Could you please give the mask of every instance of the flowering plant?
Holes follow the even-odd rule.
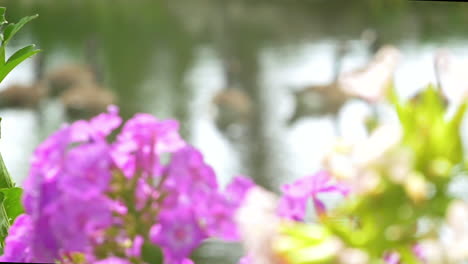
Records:
[[[181,139],[178,133],[178,123],[173,120],[159,120],[148,114],[138,114],[124,124],[119,133],[114,133],[121,123],[117,107],[110,107],[108,113],[102,113],[89,121],[78,121],[70,125],[66,125],[47,139],[35,151],[29,176],[25,184],[23,198],[25,213],[18,217],[9,231],[4,254],[0,259],[4,261],[32,261],[70,263],[159,263],[162,256],[153,253],[161,250],[164,256],[164,263],[190,263],[189,254],[206,238],[213,237],[231,241],[237,240],[238,236],[233,219],[234,212],[241,202],[246,192],[254,183],[246,177],[236,177],[223,191],[219,188],[213,169],[205,162],[201,153]],[[114,135],[115,141],[108,142]]]
[[[40,50],[36,49],[34,44],[29,45],[22,48],[18,50],[12,55],[8,59],[6,56],[6,48],[9,43],[15,34],[26,24],[32,20],[38,17],[38,15],[31,16],[25,17],[16,23],[8,23],[5,17],[6,7],[0,7],[0,26],[2,26],[1,34],[0,51],[0,82],[17,66],[21,63],[27,59],[40,52]]]
[[[468,259],[468,249],[466,227],[468,220],[468,204],[458,195],[450,190],[455,180],[465,177],[467,159],[464,153],[460,129],[468,103],[450,104],[434,86],[429,86],[410,100],[404,101],[399,99],[391,92],[390,100],[398,115],[400,123],[395,126],[381,124],[371,131],[368,139],[355,145],[341,146],[333,151],[325,158],[323,166],[328,173],[327,178],[320,173],[307,181],[286,188],[287,217],[297,222],[289,222],[279,225],[281,230],[273,247],[286,264],[312,263],[459,263]],[[304,201],[298,198],[305,192],[301,190],[318,182],[321,187],[310,190],[338,191],[349,196],[338,206],[325,213],[324,206],[314,200],[315,210],[319,217],[316,221],[303,221],[306,207]],[[324,179],[333,178],[337,183],[330,187]],[[345,193],[341,185],[350,187]],[[307,195],[316,199],[312,192]]]
[[[400,126],[381,124],[372,129],[367,139],[357,144],[339,145],[326,156],[319,172],[283,186],[280,198],[256,186],[249,178],[238,176],[224,189],[219,188],[214,172],[197,149],[184,141],[178,134],[178,122],[174,120],[159,120],[149,114],[137,114],[123,125],[116,106],[88,121],[79,121],[64,126],[52,135],[35,150],[22,197],[25,213],[18,216],[9,230],[1,261],[34,261],[66,263],[192,263],[190,255],[207,237],[245,243],[246,255],[239,263],[267,264],[346,263],[456,263],[468,259],[466,223],[468,219],[468,205],[449,189],[456,177],[464,177],[466,159],[460,135],[460,128],[467,104],[455,105],[453,113],[447,112],[447,103],[435,87],[429,86],[408,102],[391,95],[390,99],[399,116]],[[334,208],[326,204],[323,195],[337,193],[344,199]],[[19,200],[21,189],[12,188],[18,192],[6,198]],[[447,239],[441,236],[443,228],[452,235]],[[308,211],[309,204],[317,217],[312,219]],[[17,207],[14,216],[22,212]]]

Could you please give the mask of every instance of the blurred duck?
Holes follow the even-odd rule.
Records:
[[[42,54],[38,54],[33,57],[34,63],[34,79],[32,84],[20,84],[16,83],[6,87],[0,91],[0,108],[21,108],[38,109],[40,102],[46,97],[48,92],[48,88],[44,81],[42,80],[44,59]]]
[[[95,77],[93,72],[90,68],[83,65],[72,64],[70,65],[64,65],[48,74],[46,78],[47,83],[49,87],[50,91],[49,95],[53,97],[57,97],[58,96],[73,86],[82,83],[91,83],[95,81]]]
[[[215,94],[212,100],[215,112],[215,124],[220,131],[227,134],[228,136],[237,137],[236,135],[251,121],[253,109],[253,103],[251,98],[245,91],[240,88],[239,80],[240,66],[236,59],[231,59],[226,61],[224,66],[226,81],[226,87]]]
[[[468,78],[467,71],[468,63],[454,60],[453,56],[449,50],[445,49],[441,49],[436,52],[434,59],[434,64],[437,81],[437,84],[442,93],[446,98],[448,102],[454,105],[458,105],[464,101],[468,98]]]
[[[81,119],[88,119],[102,112],[105,112],[108,106],[117,102],[117,97],[112,91],[100,85],[103,79],[97,60],[97,43],[94,39],[90,39],[87,44],[86,55],[91,63],[89,68],[85,67],[73,66],[64,68],[53,76],[51,86],[57,91],[61,102],[64,106],[68,118],[72,120]],[[52,85],[55,81],[55,86]]]
[[[78,119],[88,119],[102,112],[105,112],[108,106],[116,103],[116,96],[109,90],[100,86],[93,82],[88,83],[79,83],[74,85],[63,93],[60,97],[60,100],[65,107],[67,117],[73,120]]]
[[[299,91],[295,92],[295,97],[296,107],[292,116],[288,121],[290,125],[299,119],[306,116],[316,116],[331,115],[336,116],[347,100],[353,98],[362,99],[368,102],[373,103],[384,98],[388,89],[392,83],[394,71],[400,56],[399,50],[392,46],[386,46],[380,47],[381,43],[375,30],[371,29],[367,29],[361,33],[360,41],[367,47],[369,54],[374,54],[369,63],[362,68],[349,72],[341,73],[342,60],[350,48],[348,42],[343,42],[338,45],[335,57],[334,78],[331,84],[310,86]]]
[[[331,83],[323,85],[313,85],[294,92],[295,108],[292,117],[287,121],[290,125],[302,118],[308,116],[336,115],[341,107],[347,99],[346,94],[340,90],[337,84],[343,58],[349,49],[348,43],[343,42],[338,45],[335,55],[334,68],[334,76]]]
[[[77,65],[67,65],[59,68],[44,76],[44,59],[42,54],[38,54],[33,58],[35,61],[35,75],[33,83],[28,85],[22,84],[13,84],[0,91],[0,107],[13,108],[29,108],[34,109],[38,107],[42,101],[49,97],[56,97],[60,95],[69,88],[77,84],[92,83],[94,79],[93,72],[85,66]]]
[[[216,126],[223,132],[232,132],[232,129],[239,125],[246,125],[250,120],[252,115],[253,105],[250,97],[243,91],[238,88],[226,88],[221,91],[215,95],[212,101],[216,108],[215,119]]]
[[[73,64],[63,65],[51,72],[46,77],[47,82],[50,91],[49,94],[52,97],[58,97],[73,86],[78,85],[92,84],[93,83],[102,81],[101,75],[99,70],[99,66],[97,61],[98,57],[98,53],[97,51],[98,47],[96,38],[90,38],[86,41],[84,51],[87,64]]]
[[[61,102],[64,106],[68,117],[72,119],[88,118],[106,110],[108,105],[116,103],[116,96],[109,90],[99,85],[100,77],[99,70],[95,61],[96,55],[94,42],[90,41],[86,51],[90,62],[92,62],[90,66],[74,64],[62,66],[55,70],[44,76],[44,58],[42,54],[35,55],[35,80],[32,85],[26,85],[14,84],[0,91],[0,107],[21,108],[38,108],[42,100],[48,97],[59,97]]]
[[[16,108],[37,109],[41,101],[45,98],[47,94],[47,90],[43,83],[35,83],[31,85],[14,84],[9,86],[3,90],[0,91],[0,108]]]

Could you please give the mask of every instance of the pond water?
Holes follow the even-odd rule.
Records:
[[[316,171],[325,150],[337,137],[332,117],[305,118],[290,126],[285,125],[294,108],[293,91],[307,85],[330,83],[333,77],[334,50],[339,41],[348,40],[353,45],[343,61],[343,71],[363,66],[369,58],[368,47],[358,38],[365,29],[375,29],[382,43],[392,43],[402,50],[403,56],[395,76],[395,85],[402,96],[408,97],[428,83],[434,83],[433,54],[440,47],[448,47],[460,58],[468,58],[468,37],[463,34],[467,24],[467,6],[434,4],[426,5],[401,1],[356,1],[287,1],[219,1],[202,0],[180,1],[51,1],[0,1],[0,5],[7,6],[7,19],[14,21],[25,15],[40,13],[40,18],[30,24],[15,45],[35,43],[44,50],[45,70],[49,71],[71,63],[88,63],[84,50],[86,39],[96,39],[99,44],[96,58],[103,73],[104,84],[117,94],[122,115],[127,118],[138,112],[149,112],[160,118],[177,118],[181,123],[183,136],[190,142],[201,149],[208,163],[212,164],[223,185],[237,174],[249,175],[268,188],[276,190],[280,184]],[[66,121],[63,108],[57,101],[49,100],[40,116],[32,110],[20,109],[0,109],[0,115],[3,119],[0,148],[7,166],[16,181],[21,183],[27,174],[29,161],[33,149],[49,134]],[[239,85],[252,99],[255,105],[255,122],[249,126],[247,135],[234,141],[218,130],[213,120],[215,110],[211,100],[216,93],[226,87],[226,62],[233,58],[241,69],[235,78]],[[364,128],[360,121],[369,109],[363,103],[352,101],[344,106],[338,119],[343,136],[350,138],[365,138]],[[31,60],[18,67],[0,86],[1,90],[14,83],[30,83],[34,81],[34,64]],[[224,252],[215,255],[236,257],[240,251]],[[389,113],[389,121],[396,117]]]

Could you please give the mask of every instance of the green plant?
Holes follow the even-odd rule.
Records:
[[[8,23],[5,17],[6,8],[0,6],[0,23],[1,29],[0,38],[1,42],[0,49],[0,82],[2,82],[9,73],[22,62],[41,51],[32,44],[27,46],[26,46],[14,52],[10,57],[6,58],[6,48],[9,43],[16,33],[18,33],[22,27],[30,21],[38,17],[38,15],[30,16],[22,18],[18,23]],[[8,229],[12,224],[16,217],[22,213],[23,209],[21,203],[22,188],[16,187],[9,174],[2,157],[0,153],[0,254],[2,254],[4,244],[4,240],[8,233]]]
[[[455,232],[462,233],[452,219],[456,216],[460,222],[467,221],[461,218],[466,203],[449,191],[455,177],[466,177],[466,165],[467,155],[463,148],[461,133],[462,122],[466,113],[468,102],[461,103],[451,115],[448,110],[449,105],[438,87],[429,85],[410,100],[403,100],[397,97],[393,90],[390,96],[390,102],[398,116],[401,134],[394,137],[399,139],[393,143],[392,138],[398,130],[375,130],[371,132],[369,143],[360,143],[351,150],[337,150],[332,153],[342,158],[352,157],[353,166],[346,166],[346,170],[355,172],[348,178],[340,177],[332,165],[325,165],[335,178],[352,186],[355,192],[334,209],[329,211],[327,217],[319,218],[317,223],[305,223],[286,225],[282,231],[284,238],[280,239],[278,250],[288,264],[338,263],[343,264],[352,255],[360,255],[364,261],[358,263],[395,263],[390,260],[398,257],[399,263],[414,264],[421,263],[421,259],[428,252],[425,248],[432,243],[441,246],[441,235],[443,225]],[[459,259],[467,259],[466,255],[457,255],[454,241],[440,253],[445,262],[433,256],[429,263],[460,263]],[[367,155],[362,159],[356,154],[359,149],[365,151]]]
[[[4,245],[4,240],[8,233],[8,229],[12,224],[15,218],[23,212],[21,201],[22,188],[16,187],[9,174],[2,157],[0,153],[0,252],[2,252]]]
[[[8,23],[5,18],[5,14],[6,8],[0,6],[0,24],[2,27],[2,31],[0,35],[1,42],[0,51],[0,82],[17,66],[24,61],[41,51],[36,48],[34,44],[29,45],[22,48],[13,53],[7,60],[6,58],[6,48],[9,43],[15,34],[18,33],[21,28],[30,21],[38,17],[38,15],[30,16],[22,18],[19,22],[15,23]]]

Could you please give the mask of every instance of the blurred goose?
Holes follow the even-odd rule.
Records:
[[[293,123],[304,116],[319,116],[329,114],[335,116],[347,100],[350,95],[340,89],[338,82],[338,79],[340,75],[341,66],[343,58],[350,49],[349,42],[341,42],[337,48],[335,56],[334,77],[332,83],[325,85],[318,85],[310,86],[298,91],[294,95],[296,104],[296,108],[293,115],[288,121],[289,125]],[[360,36],[359,42],[366,47],[366,48],[371,57],[377,52],[381,44],[376,31],[372,28],[368,28],[363,31]]]
[[[96,82],[102,82],[102,76],[98,61],[98,42],[95,37],[91,37],[85,42],[84,49],[84,56],[86,60],[86,64],[68,64],[63,65],[51,72],[45,77],[50,90],[50,96],[57,97],[73,86],[79,84],[86,84]]]
[[[116,103],[117,99],[113,92],[107,89],[102,87],[94,82],[85,83],[85,81],[72,86],[59,97],[65,108],[68,118],[73,119],[88,119],[102,112],[105,112],[108,106]]]
[[[36,109],[39,105],[41,101],[45,98],[47,94],[47,90],[43,84],[44,83],[35,83],[31,85],[14,84],[9,86],[3,90],[0,91],[0,108],[23,108]]]
[[[69,65],[65,65],[51,72],[46,78],[47,83],[50,89],[50,96],[54,97],[58,96],[74,85],[81,83],[90,83],[96,80],[93,72],[90,68],[83,65],[75,64],[71,64]]]
[[[288,124],[292,124],[303,117],[308,116],[321,116],[329,114],[336,115],[341,107],[347,99],[346,94],[340,90],[337,84],[338,79],[341,68],[342,60],[349,48],[348,43],[343,42],[337,47],[334,64],[334,76],[331,83],[323,85],[313,85],[294,92],[295,108],[293,114],[288,121]]]
[[[215,117],[215,121],[216,125],[221,131],[226,132],[232,132],[232,128],[235,128],[236,125],[246,125],[250,120],[252,116],[253,104],[249,95],[248,95],[242,90],[238,88],[228,88],[222,90],[214,96],[212,101],[216,108]]]
[[[56,79],[58,87],[62,86],[58,90],[60,93],[60,100],[64,107],[68,118],[73,120],[80,119],[88,119],[102,112],[106,111],[108,106],[117,103],[117,97],[112,91],[101,85],[103,78],[99,63],[97,61],[98,56],[97,47],[97,42],[95,38],[91,38],[87,43],[85,53],[90,63],[90,67],[69,67],[62,70],[61,78]]]
[[[468,63],[454,60],[453,56],[448,49],[441,49],[436,52],[434,59],[434,64],[438,87],[449,102],[454,105],[458,105],[468,98],[468,78],[467,71]]]
[[[239,82],[240,78],[241,66],[239,62],[236,58],[227,56],[229,57],[224,62],[224,72],[226,80],[226,84],[225,88],[216,93],[212,99],[212,103],[214,107],[214,113],[215,125],[221,132],[225,133],[230,137],[235,138],[239,137],[241,132],[251,120],[254,106],[251,96],[241,88],[242,86]]]
[[[0,108],[24,108],[37,109],[40,103],[47,95],[48,91],[47,86],[43,80],[41,80],[43,71],[44,59],[42,54],[37,54],[34,58],[34,79],[32,84],[21,84],[15,83],[6,87],[0,91]]]

